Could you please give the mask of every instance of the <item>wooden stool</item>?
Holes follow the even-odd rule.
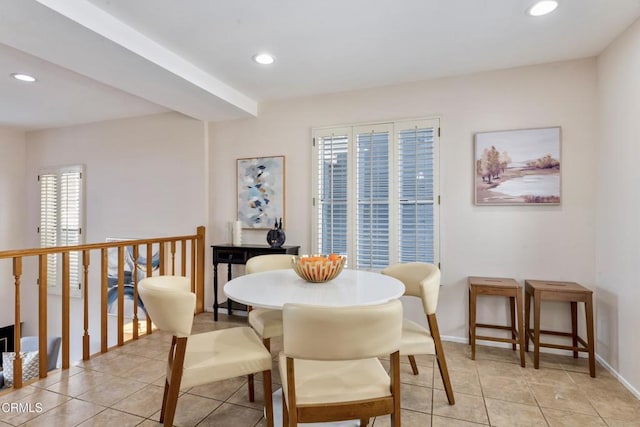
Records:
[[[535,280],[525,280],[525,310],[526,350],[529,350],[529,339],[533,339],[534,347],[534,368],[539,369],[539,347],[546,347],[573,351],[573,357],[577,359],[579,351],[588,352],[590,376],[595,378],[595,360],[592,291],[574,282],[543,281]],[[540,306],[542,300],[565,301],[570,302],[572,331],[570,333],[540,330]],[[586,324],[587,332],[587,343],[577,334],[577,302],[585,303]],[[544,343],[540,343],[540,334],[547,334],[572,338],[572,346]],[[530,303],[532,296],[534,309],[534,328],[530,329]],[[578,346],[579,342],[583,347]]]
[[[511,343],[515,352],[517,344],[520,348],[521,367],[525,367],[525,354],[523,326],[523,317],[522,288],[515,280],[507,278],[493,278],[469,277],[468,281],[469,285],[469,341],[471,345],[471,359],[475,361],[475,343],[476,339]],[[507,326],[476,323],[476,300],[478,295],[503,296],[509,298],[510,304],[511,325]],[[476,335],[476,328],[488,328],[506,330],[511,331],[512,339],[498,337],[480,336]],[[516,326],[516,305],[517,307],[517,329]]]

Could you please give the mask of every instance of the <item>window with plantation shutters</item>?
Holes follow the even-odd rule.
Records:
[[[83,218],[83,166],[71,166],[60,168],[50,168],[42,170],[38,177],[40,188],[40,224],[38,228],[41,247],[69,246],[79,244],[84,242],[82,230]],[[62,259],[61,255],[50,254],[47,260],[47,287],[51,290],[55,291],[60,289],[62,277]],[[78,294],[81,287],[80,252],[69,252],[69,264],[70,286],[72,294]]]
[[[337,128],[314,129],[314,169],[313,198],[314,208],[313,251],[346,255],[349,268],[379,270],[393,263],[414,261],[439,263],[438,248],[438,165],[437,149],[439,122],[437,118],[369,124]]]
[[[317,196],[315,228],[319,233],[316,247],[319,253],[333,253],[346,254],[348,237],[347,231],[347,203],[348,199],[347,176],[347,149],[348,137],[346,133],[337,128],[336,132],[322,136],[317,139],[317,148],[318,160],[315,165],[317,169],[317,183],[315,190]]]

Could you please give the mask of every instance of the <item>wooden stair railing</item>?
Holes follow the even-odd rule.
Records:
[[[49,254],[61,254],[62,260],[62,303],[61,333],[62,337],[62,369],[68,369],[70,365],[70,252],[81,252],[81,266],[83,305],[83,316],[82,357],[84,361],[91,358],[89,328],[92,317],[89,312],[90,286],[97,286],[90,282],[90,265],[91,251],[100,251],[100,273],[99,277],[100,313],[100,353],[108,353],[108,249],[117,248],[118,279],[117,288],[117,347],[121,346],[130,341],[125,341],[124,320],[125,285],[124,280],[124,253],[126,247],[132,247],[134,260],[139,259],[140,246],[146,246],[146,257],[147,263],[144,269],[147,274],[153,274],[153,249],[157,246],[159,257],[158,274],[191,276],[191,289],[196,295],[196,313],[204,312],[205,240],[205,226],[198,226],[195,235],[117,241],[67,246],[5,251],[0,251],[0,263],[5,259],[11,259],[13,268],[15,321],[14,334],[14,344],[16,356],[13,366],[14,372],[14,388],[22,388],[22,359],[20,355],[21,319],[21,293],[24,258],[38,257],[38,325],[39,347],[39,378],[47,378],[47,306],[48,302],[47,281],[47,260]],[[133,299],[132,340],[139,339],[138,298],[138,274],[134,271],[132,278],[134,295]],[[151,319],[146,315],[146,334],[151,334],[152,329]],[[179,253],[181,270],[176,272],[176,253]],[[190,269],[187,271],[188,257]],[[169,257],[169,266],[165,265]]]

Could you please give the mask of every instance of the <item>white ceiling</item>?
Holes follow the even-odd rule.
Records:
[[[0,125],[31,130],[149,114],[173,110],[198,119],[216,121],[256,115],[261,101],[351,90],[488,70],[595,56],[640,16],[640,0],[561,0],[557,12],[539,19],[524,14],[531,0],[107,0],[0,0]],[[268,68],[251,62],[251,56],[263,50],[276,55],[276,63]],[[31,85],[15,81],[8,76],[15,71],[35,74],[40,81]]]

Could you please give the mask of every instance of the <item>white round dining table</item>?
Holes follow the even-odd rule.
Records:
[[[359,270],[344,269],[335,279],[324,283],[314,283],[308,282],[298,276],[293,269],[282,269],[250,274],[237,277],[226,283],[223,289],[226,296],[234,301],[256,307],[280,309],[287,303],[294,303],[337,307],[346,306],[359,306],[381,304],[401,297],[404,293],[405,288],[403,283],[395,278],[377,273]],[[282,388],[273,393],[274,425],[278,426],[282,425]],[[360,426],[360,420],[349,420],[340,422],[305,424],[319,427],[356,427]]]
[[[314,283],[308,282],[298,276],[293,269],[283,269],[250,274],[237,277],[226,283],[223,290],[226,296],[234,301],[252,306],[276,309],[281,309],[285,303],[293,303],[339,307],[344,306],[359,306],[381,304],[399,298],[403,295],[405,288],[402,282],[392,277],[369,271],[344,269],[335,279],[322,283]]]

